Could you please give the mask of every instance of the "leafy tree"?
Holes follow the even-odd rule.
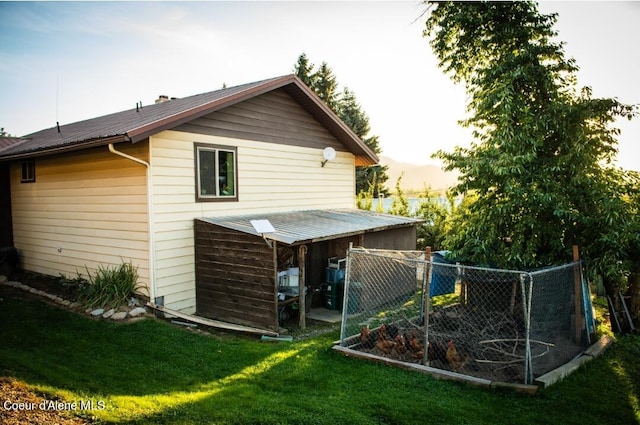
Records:
[[[401,181],[403,177],[404,173],[402,173],[398,178],[395,185],[396,193],[393,199],[389,213],[394,215],[398,215],[407,217],[410,215],[409,202],[407,197],[401,187]]]
[[[439,152],[435,155],[444,161],[447,169],[460,171],[460,182],[455,188],[456,193],[473,193],[478,197],[455,219],[458,223],[447,238],[447,242],[459,260],[511,268],[530,268],[566,262],[571,259],[571,245],[581,245],[583,257],[603,273],[609,294],[616,273],[603,267],[605,257],[609,264],[618,264],[622,257],[621,247],[634,244],[621,233],[637,226],[637,219],[630,215],[632,203],[627,200],[634,184],[623,183],[628,176],[613,166],[616,152],[618,130],[612,127],[613,120],[621,116],[632,117],[637,109],[609,98],[593,99],[590,88],[577,89],[575,60],[565,58],[562,43],[554,42],[556,14],[542,15],[533,2],[447,3],[431,4],[425,32],[442,68],[457,82],[465,85],[470,100],[467,106],[470,117],[460,124],[473,128],[474,139],[468,148],[457,147],[451,152]],[[618,247],[614,248],[610,242],[619,236]]]
[[[430,187],[425,187],[422,197],[423,199],[420,203],[415,214],[416,217],[426,221],[417,228],[417,249],[423,250],[428,246],[435,251],[444,249],[444,241],[451,218],[456,208],[455,198],[452,193],[448,192],[446,198],[446,204],[441,202],[441,198],[434,193]]]
[[[346,87],[339,93],[337,79],[327,63],[323,62],[315,72],[313,65],[304,53],[299,56],[294,68],[294,73],[318,95],[336,114],[376,155],[380,155],[381,151],[379,144],[378,136],[369,136],[370,128],[369,117],[362,109],[356,98],[355,93]],[[356,194],[362,194],[363,198],[373,185],[373,197],[389,194],[385,184],[388,179],[387,171],[388,167],[379,164],[365,167],[356,167]]]
[[[367,183],[370,185],[366,191],[362,190],[357,194],[356,199],[356,207],[359,209],[368,210],[372,210],[373,206],[373,200],[376,196],[377,178],[375,174],[374,174],[371,181]],[[376,205],[376,212],[383,212],[383,204],[378,196],[379,201]]]
[[[607,293],[613,301],[617,311],[621,311],[620,299],[618,295],[626,291],[627,303],[637,328],[640,324],[640,181],[640,173],[615,169],[609,169],[611,183],[605,184],[601,181],[595,183],[592,190],[596,193],[592,200],[597,206],[592,212],[584,226],[585,237],[591,241],[585,248],[587,257],[592,259],[590,263],[591,268],[601,276]]]

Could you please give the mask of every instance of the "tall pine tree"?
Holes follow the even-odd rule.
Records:
[[[312,88],[315,86],[313,69],[315,64],[310,63],[306,53],[302,53],[298,58],[297,62],[294,66],[294,74],[304,82],[308,87]]]
[[[301,53],[294,67],[294,73],[318,95],[336,114],[376,155],[380,155],[381,151],[377,135],[369,135],[370,129],[369,117],[362,109],[356,98],[355,93],[346,87],[339,93],[337,79],[329,65],[325,61],[314,72],[314,66],[309,60],[305,53]],[[387,167],[379,164],[374,166],[356,167],[356,194],[369,191],[371,184],[374,184],[373,192],[375,197],[389,194],[384,184],[388,180]]]

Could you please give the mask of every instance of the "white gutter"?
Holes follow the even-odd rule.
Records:
[[[154,230],[152,213],[153,209],[152,182],[152,175],[150,163],[122,152],[115,149],[113,143],[109,143],[108,148],[111,153],[140,164],[146,167],[148,214],[148,236],[149,284],[149,290],[150,302],[155,303],[155,269]]]

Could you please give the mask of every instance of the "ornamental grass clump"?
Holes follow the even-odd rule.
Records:
[[[90,307],[109,307],[116,308],[127,303],[128,299],[133,296],[139,288],[137,267],[134,267],[130,261],[114,267],[99,265],[93,275],[86,267],[88,278],[88,283],[83,286],[79,299],[83,303]]]

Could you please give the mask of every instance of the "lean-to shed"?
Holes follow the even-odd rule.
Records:
[[[415,249],[417,220],[409,218],[353,209],[325,209],[290,212],[253,214],[195,219],[196,287],[196,314],[214,319],[278,331],[278,307],[286,301],[278,298],[278,276],[293,266],[299,273],[297,293],[302,294],[306,289],[316,293],[324,281],[328,259],[334,257],[344,257],[349,244],[372,248]],[[275,231],[262,234],[258,233],[252,224],[252,220],[268,220]],[[299,297],[301,323],[304,327],[304,315],[305,297]]]

